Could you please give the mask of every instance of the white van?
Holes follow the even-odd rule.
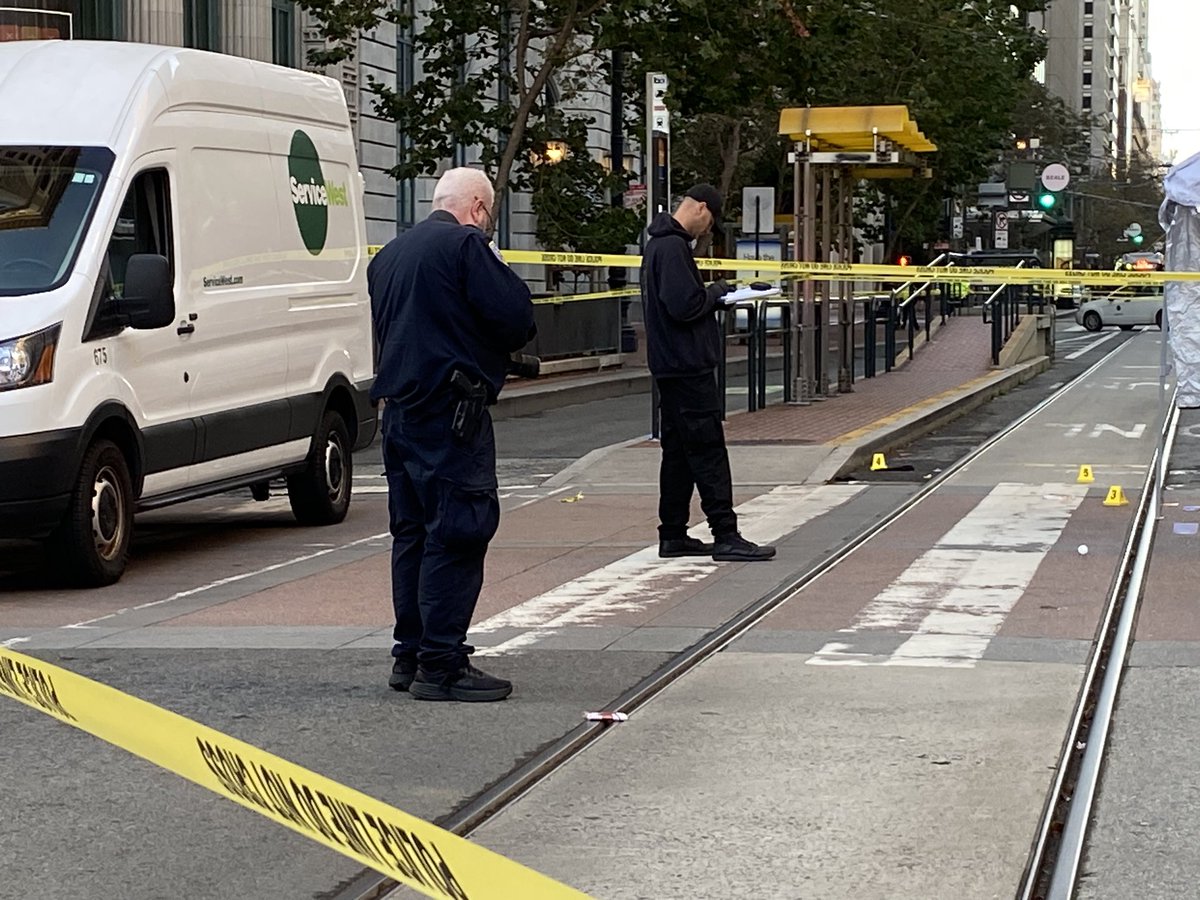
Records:
[[[367,256],[362,184],[344,94],[336,83],[320,76],[218,54],[126,42],[0,42],[0,537],[50,538],[81,585],[116,582],[126,565],[134,512],[249,485],[261,500],[269,480],[284,476],[296,518],[305,524],[333,524],[344,519],[351,498],[351,452],[372,442],[377,418],[367,398],[375,364],[365,275]]]

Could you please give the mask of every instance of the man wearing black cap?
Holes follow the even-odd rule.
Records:
[[[715,312],[732,288],[721,280],[706,287],[691,253],[695,240],[714,230],[720,233],[722,196],[712,185],[700,184],[689,189],[673,215],[662,211],[650,225],[641,270],[641,279],[649,366],[659,392],[661,413],[660,524],[659,557],[709,556],[718,561],[759,561],[773,558],[775,548],[756,545],[740,535],[732,502],[732,480],[720,413],[720,399],[715,378],[723,337]],[[708,544],[687,535],[693,491],[697,490],[715,543]]]

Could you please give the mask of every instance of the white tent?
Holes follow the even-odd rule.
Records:
[[[1200,153],[1172,168],[1164,180],[1166,198],[1160,210],[1160,223],[1166,234],[1166,251],[1165,268],[1169,271],[1200,271]],[[1200,282],[1167,283],[1164,292],[1164,328],[1167,332],[1172,364],[1177,376],[1178,393],[1176,403],[1181,408],[1200,408]]]

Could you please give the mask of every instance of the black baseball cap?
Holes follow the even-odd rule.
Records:
[[[705,203],[708,209],[713,214],[713,231],[719,234],[723,234],[722,221],[722,197],[719,191],[710,184],[702,183],[692,187],[686,192],[685,196],[694,200]]]

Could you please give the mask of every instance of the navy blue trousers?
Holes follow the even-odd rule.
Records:
[[[494,432],[487,413],[474,440],[467,444],[453,438],[450,432],[451,413],[415,422],[406,420],[401,409],[389,401],[383,412],[383,454],[389,490],[390,529],[392,536],[392,588],[395,619],[393,657],[415,659],[423,669],[433,673],[455,672],[464,666],[474,649],[465,640],[483,583],[485,557],[489,543],[498,528],[500,512],[496,477]]]

